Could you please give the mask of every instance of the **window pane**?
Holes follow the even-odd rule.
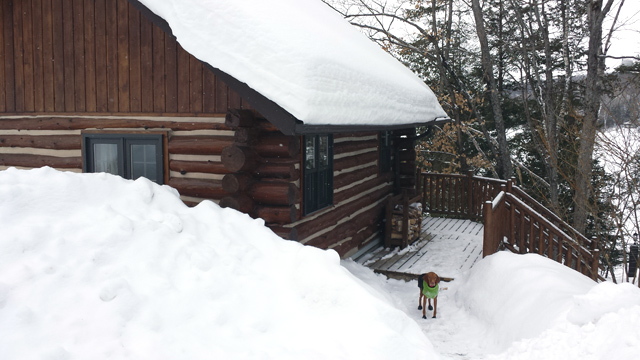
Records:
[[[93,172],[103,172],[118,175],[118,149],[117,144],[103,144],[97,143],[93,145]]]
[[[313,169],[316,167],[315,162],[315,137],[307,137],[305,140],[305,168],[308,169]]]
[[[156,146],[152,144],[131,144],[130,148],[131,152],[130,172],[133,180],[143,176],[152,181],[157,181]]]
[[[319,137],[319,167],[324,167],[328,166],[329,162],[329,140],[327,135],[324,135]]]

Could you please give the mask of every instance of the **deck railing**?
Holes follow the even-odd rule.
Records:
[[[513,184],[512,180],[507,181],[475,176],[470,172],[465,175],[449,174],[421,173],[418,184],[422,194],[423,210],[431,215],[463,218],[484,222],[483,256],[491,255],[501,249],[507,249],[516,253],[537,253],[559,262],[594,279],[603,279],[599,275],[599,251],[596,247],[596,242],[588,239],[574,229],[555,214]]]

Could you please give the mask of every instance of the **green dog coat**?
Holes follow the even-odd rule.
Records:
[[[427,282],[423,280],[423,287],[422,292],[423,290],[423,295],[430,299],[434,299],[438,296],[439,288],[439,284],[436,284],[435,287],[429,287]]]

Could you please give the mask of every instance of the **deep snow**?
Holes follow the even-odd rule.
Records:
[[[192,209],[182,205],[175,190],[141,179],[132,181],[105,174],[74,174],[45,169],[0,171],[0,348],[2,359],[361,359],[422,359],[426,358],[507,359],[632,359],[640,352],[640,290],[630,285],[598,284],[561,265],[537,255],[516,255],[503,252],[487,257],[452,282],[444,284],[438,302],[438,319],[423,320],[417,308],[418,289],[415,282],[391,281],[350,260],[340,261],[334,251],[323,251],[278,238],[260,221],[207,201]]]
[[[358,125],[392,125],[430,122],[438,117],[447,117],[434,94],[425,83],[402,64],[370,40],[320,0],[139,0],[157,15],[167,21],[181,46],[191,54],[239,80],[279,105],[305,124]]]

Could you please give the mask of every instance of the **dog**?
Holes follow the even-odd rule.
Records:
[[[426,303],[428,298],[428,310],[433,310],[433,318],[436,318],[437,312],[437,297],[439,292],[439,288],[440,278],[435,272],[429,272],[418,277],[418,284],[420,291],[419,301],[419,305],[418,310],[422,310],[423,315],[422,319],[426,319]],[[431,299],[433,299],[433,308],[431,305]]]

